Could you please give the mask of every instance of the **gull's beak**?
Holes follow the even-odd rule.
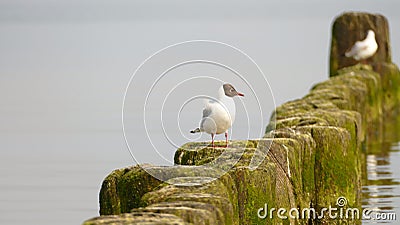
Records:
[[[244,94],[239,92],[237,92],[238,96],[244,96]]]

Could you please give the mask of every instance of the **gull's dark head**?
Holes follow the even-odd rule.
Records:
[[[226,96],[230,97],[239,96],[243,96],[245,95],[241,93],[236,91],[236,90],[231,84],[227,83],[223,85],[224,92]]]

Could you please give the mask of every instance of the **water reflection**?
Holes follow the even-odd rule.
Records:
[[[399,202],[400,204],[400,167],[398,163],[400,160],[400,142],[386,142],[384,143],[375,143],[367,146],[366,164],[364,174],[362,193],[362,205],[363,209],[367,208],[376,211],[374,212],[396,213],[400,207]],[[363,224],[393,223],[394,221],[363,220]]]

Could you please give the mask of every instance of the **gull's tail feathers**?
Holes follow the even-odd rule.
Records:
[[[201,132],[200,128],[197,128],[195,129],[189,132],[192,133],[196,133]]]
[[[353,48],[346,52],[345,51],[345,56],[348,57],[353,57],[355,55],[355,51],[354,46]]]

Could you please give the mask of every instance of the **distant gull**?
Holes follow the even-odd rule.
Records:
[[[351,50],[345,53],[346,58],[347,57],[353,57],[356,61],[364,60],[374,55],[378,49],[378,45],[375,39],[375,35],[374,31],[368,29],[368,33],[366,38],[362,41],[358,41],[352,46]]]
[[[226,148],[228,145],[228,130],[232,125],[234,121],[235,117],[235,105],[233,97],[238,96],[245,96],[241,93],[237,92],[235,88],[230,84],[226,83],[221,86],[218,91],[218,98],[216,101],[212,100],[207,101],[203,110],[203,114],[201,122],[200,127],[190,131],[190,133],[205,132],[211,134],[212,142],[212,147],[215,147],[214,142],[214,138],[216,134],[225,133],[226,143]]]

